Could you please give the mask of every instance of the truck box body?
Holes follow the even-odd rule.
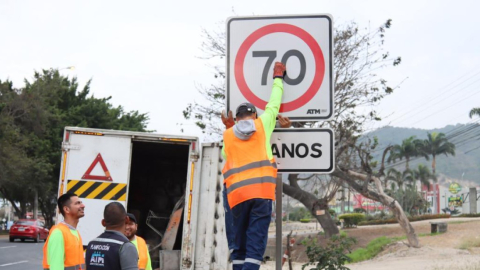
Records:
[[[159,257],[160,245],[169,228],[177,226],[178,231],[170,241],[173,248],[168,254],[178,254],[180,264],[167,269],[227,269],[228,251],[225,233],[224,215],[222,189],[223,179],[221,172],[222,161],[220,144],[203,144],[200,157],[198,139],[194,137],[165,135],[150,133],[95,129],[72,127],[66,127],[62,149],[62,160],[59,184],[59,196],[67,192],[77,193],[85,205],[85,215],[80,221],[77,228],[82,236],[84,246],[104,231],[102,224],[104,206],[113,201],[117,201],[123,204],[129,212],[137,216],[138,228],[137,234],[147,241],[154,266],[160,264]],[[181,217],[170,222],[170,218],[179,199],[184,205]]]

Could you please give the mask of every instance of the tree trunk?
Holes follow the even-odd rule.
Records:
[[[0,190],[4,196],[9,202],[10,204],[14,209],[15,214],[20,218],[22,218],[22,212],[20,208],[16,205],[14,201],[7,196],[8,193],[6,189],[4,188],[0,188]]]
[[[433,159],[432,157],[432,171],[433,175],[435,175],[436,169],[436,156],[434,155],[432,155]]]
[[[419,248],[419,243],[418,238],[415,232],[403,210],[400,204],[395,200],[386,194],[384,193],[382,185],[380,179],[376,177],[371,177],[372,181],[373,180],[378,191],[378,198],[383,204],[388,206],[393,212],[399,224],[402,228],[406,234],[409,243],[411,247]],[[348,170],[348,175],[352,176],[359,179],[366,181],[368,176],[352,171]],[[360,190],[359,192],[363,194]]]
[[[39,203],[40,208],[42,212],[42,214],[45,220],[45,226],[50,229],[54,224],[53,219],[52,208],[48,202],[49,202],[48,198],[44,200],[44,198],[40,198]]]
[[[298,186],[297,182],[289,177],[290,185],[283,183],[283,192],[287,195],[301,202],[311,213],[320,223],[327,237],[340,233],[328,210],[328,203],[323,199],[318,199],[312,194],[303,190]]]
[[[23,201],[21,201],[20,204],[20,214],[19,212],[18,216],[20,219],[26,218],[27,209],[26,208],[26,203]]]

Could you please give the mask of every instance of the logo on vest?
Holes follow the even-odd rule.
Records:
[[[104,266],[104,257],[105,255],[100,252],[94,252],[91,257],[90,261],[90,265],[100,266]]]

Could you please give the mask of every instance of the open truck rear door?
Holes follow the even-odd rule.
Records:
[[[169,236],[167,246],[177,252],[181,257],[182,269],[193,269],[193,250],[195,246],[195,230],[192,226],[191,218],[196,215],[197,208],[191,203],[198,200],[194,180],[199,178],[195,174],[198,157],[198,138],[194,137],[165,135],[142,132],[134,132],[70,127],[66,127],[62,147],[62,161],[59,185],[59,195],[69,192],[76,193],[85,204],[85,216],[80,220],[78,228],[85,245],[104,231],[101,222],[105,205],[113,201],[118,201],[137,217],[138,225],[138,234],[147,240],[153,262],[158,264],[160,245],[165,234]],[[179,200],[183,200],[184,211],[173,211]],[[173,212],[175,220],[169,222]]]

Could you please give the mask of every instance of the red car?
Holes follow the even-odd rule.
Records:
[[[29,219],[20,219],[14,223],[14,225],[10,228],[9,237],[10,242],[12,242],[16,239],[20,239],[22,242],[26,239],[33,239],[35,243],[41,240],[46,240],[48,236],[49,230],[45,228],[44,222],[39,220]]]

